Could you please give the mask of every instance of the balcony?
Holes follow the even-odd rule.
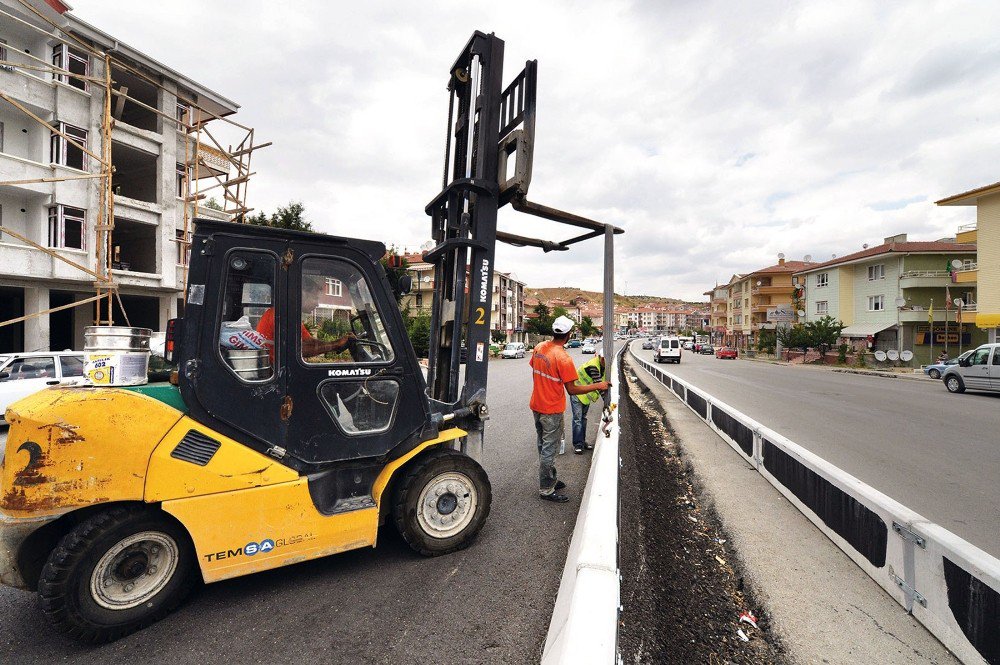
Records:
[[[955,278],[955,282],[959,284],[973,284],[978,282],[978,262],[972,262],[967,264],[960,270],[956,271]]]
[[[928,309],[923,308],[915,309],[904,309],[899,312],[899,318],[902,323],[928,323]],[[957,308],[953,308],[948,310],[935,306],[933,314],[935,325],[944,323],[946,319],[951,323],[955,323],[957,319]],[[978,303],[970,303],[962,307],[963,323],[975,323],[975,318],[974,314],[978,311]],[[968,316],[971,312],[973,316]]]
[[[904,289],[911,288],[944,288],[952,283],[950,272],[946,270],[909,270],[902,273],[900,277],[900,287]]]
[[[785,295],[790,297],[793,289],[791,285],[763,285],[761,286],[755,286],[751,291],[752,294],[757,295]]]
[[[977,223],[972,223],[958,227],[956,235],[956,243],[977,243]]]

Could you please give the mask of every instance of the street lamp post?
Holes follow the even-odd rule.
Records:
[[[900,296],[895,299],[895,303],[897,310],[897,350],[901,355],[902,351],[902,332],[903,334],[901,323],[901,311],[906,303],[906,299]]]

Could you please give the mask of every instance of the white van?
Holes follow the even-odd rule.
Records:
[[[84,356],[79,352],[40,352],[20,353],[0,354],[0,424],[5,423],[4,414],[8,406],[17,401],[49,386],[56,385],[71,385],[83,382]]]
[[[942,380],[948,390],[953,393],[963,393],[966,389],[985,391],[1000,392],[1000,343],[981,345],[971,353],[960,358],[958,364],[949,366],[942,375]]]
[[[681,361],[681,342],[679,338],[675,337],[665,337],[660,340],[659,344],[654,352],[654,361],[659,362],[674,362],[679,364]]]

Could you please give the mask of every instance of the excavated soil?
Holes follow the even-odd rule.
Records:
[[[691,468],[684,458],[682,442],[676,440],[658,402],[628,367],[619,374],[621,415],[620,554],[622,609],[619,642],[621,658],[625,665],[653,663],[790,663],[778,638],[770,629],[767,613],[744,583],[744,574],[718,517],[697,490]],[[756,620],[757,628],[739,618],[748,610]]]

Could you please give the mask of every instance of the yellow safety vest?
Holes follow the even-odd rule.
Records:
[[[600,357],[596,357],[579,367],[577,385],[585,386],[594,383],[595,380],[590,377],[586,370],[590,366],[595,367],[601,374],[601,381],[605,378],[601,370]],[[600,394],[597,390],[576,396],[581,404],[588,405],[596,402],[600,398]]]

